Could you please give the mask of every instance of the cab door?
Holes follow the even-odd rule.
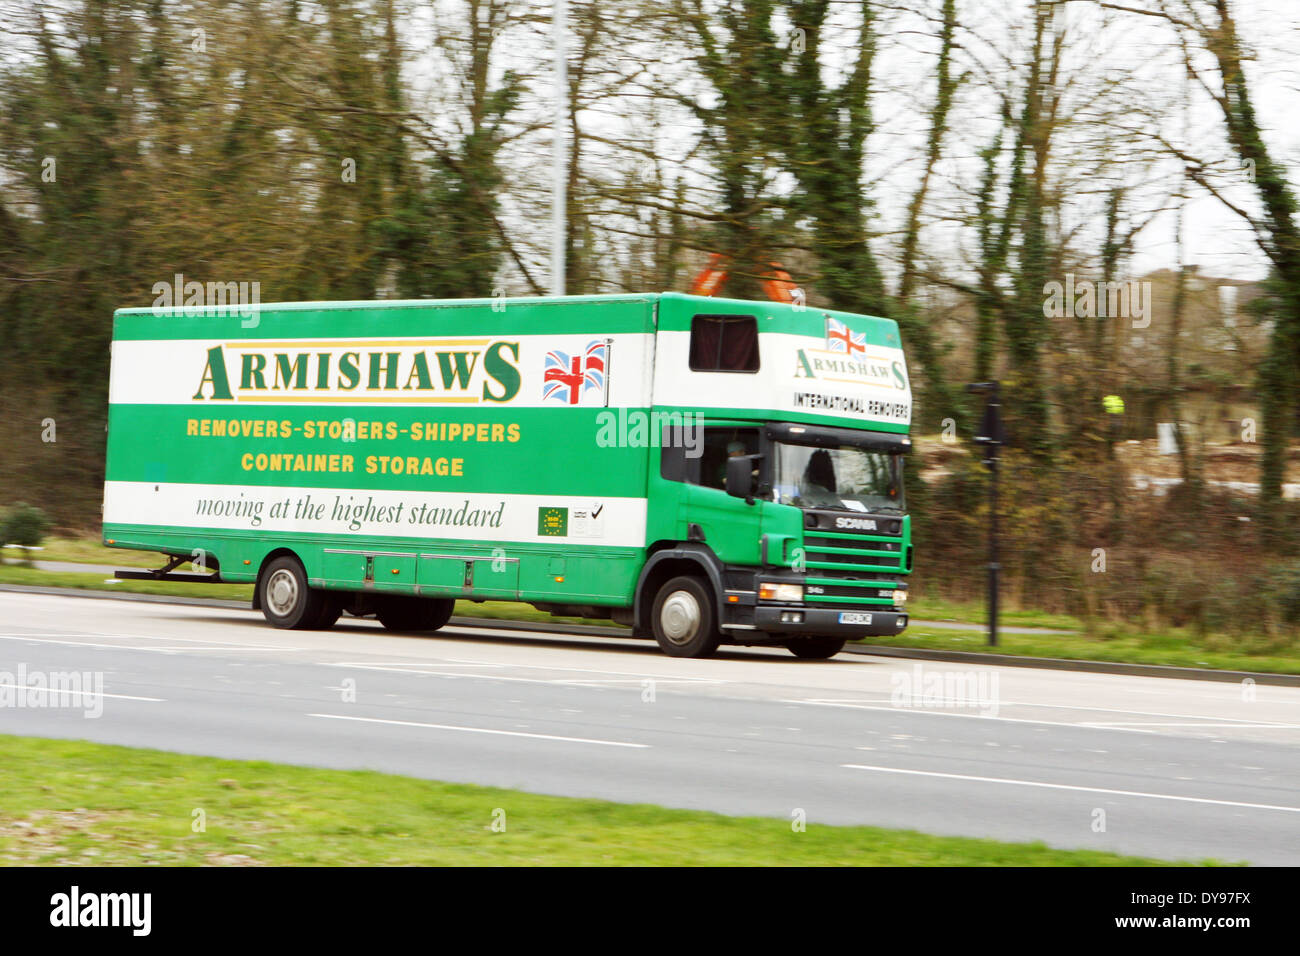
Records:
[[[760,454],[760,430],[751,424],[710,424],[705,427],[700,457],[686,463],[686,484],[679,499],[678,521],[681,537],[687,541],[701,537],[723,563],[754,566],[760,563],[760,545],[763,509],[766,503],[757,497],[751,504],[725,492],[726,461],[732,456]]]

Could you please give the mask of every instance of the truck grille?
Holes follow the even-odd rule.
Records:
[[[908,573],[901,535],[901,520],[877,521],[882,529],[898,528],[899,534],[831,530],[813,526],[805,530],[804,555],[806,564],[805,597],[806,602],[832,607],[839,606],[849,608],[866,606],[893,607],[893,590],[904,586],[900,579]]]

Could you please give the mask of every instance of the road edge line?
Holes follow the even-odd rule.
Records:
[[[877,645],[847,644],[844,651],[854,654],[904,659],[994,665],[1039,669],[1236,683],[1249,679],[1260,685],[1279,686],[1300,686],[1300,675],[1163,665],[1037,657]],[[7,592],[185,605],[251,611],[248,601],[103,591],[87,589],[0,584],[0,592]],[[629,629],[600,626],[453,616],[448,623],[459,627],[517,630],[572,635],[633,638]]]
[[[1238,683],[1249,678],[1257,684],[1277,686],[1300,686],[1300,674],[1287,674],[1189,667],[1185,666],[1037,657],[965,651],[948,651],[925,648],[911,648],[881,645],[846,645],[845,651],[860,655],[960,663],[975,663],[1050,670],[1091,672],[1115,675],[1140,676]]]

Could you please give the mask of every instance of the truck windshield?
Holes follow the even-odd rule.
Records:
[[[777,502],[803,508],[823,508],[859,512],[882,512],[905,513],[901,456],[852,446],[816,447],[777,441],[773,443],[773,497]]]

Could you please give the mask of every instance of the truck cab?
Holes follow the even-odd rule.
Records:
[[[665,428],[657,476],[651,475],[648,541],[656,536],[638,589],[636,620],[670,655],[695,656],[710,653],[719,643],[784,645],[798,657],[823,658],[837,653],[848,640],[903,632],[908,620],[905,606],[912,551],[903,482],[904,455],[909,451],[910,390],[896,325],[887,319],[749,302],[690,299],[665,295],[660,303],[654,403],[698,430],[690,441]],[[702,575],[711,584],[710,608],[684,586],[669,587],[670,578]]]

